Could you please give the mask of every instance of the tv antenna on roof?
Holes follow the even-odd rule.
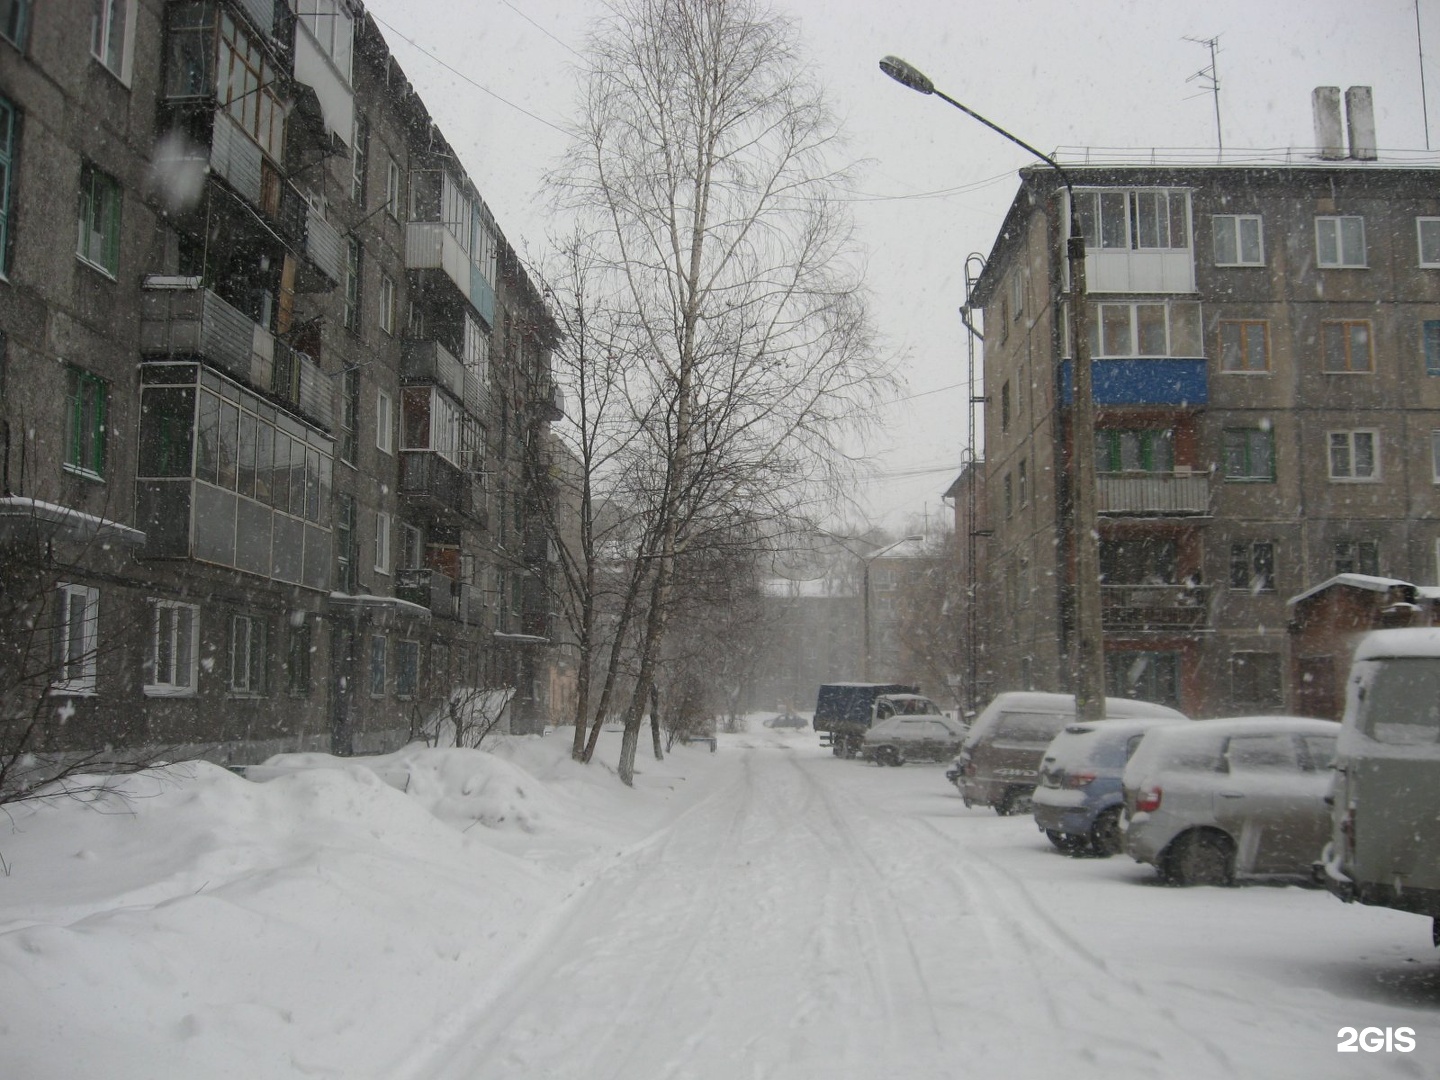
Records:
[[[1200,80],[1204,91],[1209,92],[1213,95],[1217,133],[1217,147],[1223,155],[1223,136],[1221,126],[1219,99],[1220,86],[1216,61],[1219,39],[1218,35],[1207,39],[1187,36],[1183,39],[1209,48],[1210,64],[1191,75],[1185,80],[1188,82]]]

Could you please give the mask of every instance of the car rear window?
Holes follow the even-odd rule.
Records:
[[[1361,690],[1358,721],[1359,729],[1378,742],[1397,745],[1426,745],[1440,742],[1440,659],[1429,657],[1390,658],[1376,664],[1371,678]]]
[[[1017,713],[1004,713],[996,729],[995,737],[1008,742],[1042,744],[1048,744],[1072,717],[1051,713]]]

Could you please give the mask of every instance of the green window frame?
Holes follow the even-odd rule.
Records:
[[[1174,469],[1174,432],[1169,429],[1101,429],[1096,431],[1096,471],[1103,474],[1128,472],[1171,473]]]
[[[25,48],[31,5],[31,0],[0,0],[0,35],[21,50]]]
[[[65,463],[67,470],[102,479],[105,475],[108,399],[108,386],[103,380],[79,368],[68,368],[67,424]]]
[[[77,255],[83,261],[112,277],[118,275],[121,222],[121,189],[117,180],[87,162],[81,169],[79,194]]]
[[[0,278],[5,278],[9,268],[9,261],[12,177],[14,173],[14,163],[19,115],[16,109],[7,99],[0,97]]]
[[[1223,452],[1224,475],[1227,481],[1273,482],[1276,478],[1273,430],[1266,428],[1234,428],[1223,431]]]

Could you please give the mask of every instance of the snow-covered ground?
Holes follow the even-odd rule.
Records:
[[[569,732],[500,742],[494,752],[417,750],[375,759],[288,758],[248,779],[194,764],[127,780],[122,796],[17,807],[0,833],[0,1074],[5,1080],[338,1077],[348,1080],[753,1078],[1004,1077],[1440,1077],[1440,960],[1422,918],[1341,904],[1324,892],[1295,887],[1167,889],[1133,861],[1071,859],[1053,852],[1029,820],[965,809],[936,766],[884,769],[832,757],[811,732],[771,731],[753,723],[750,733],[720,736],[718,751],[681,746],[662,763],[643,755],[634,791],[610,772],[619,736],[607,736],[592,767],[568,761]],[[1413,1028],[1414,1051],[1336,1051],[1343,1027]]]

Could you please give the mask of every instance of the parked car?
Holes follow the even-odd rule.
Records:
[[[1039,782],[1032,796],[1034,821],[1055,847],[1069,854],[1093,854],[1108,857],[1121,851],[1120,817],[1123,809],[1122,776],[1125,765],[1149,728],[1181,722],[1168,716],[1069,724],[1046,748],[1039,770]]]
[[[804,717],[799,715],[792,711],[788,710],[780,714],[765,720],[763,725],[768,728],[783,729],[791,728],[796,729],[807,729],[811,723]]]
[[[1038,770],[1047,745],[1068,724],[1077,720],[1073,695],[1039,692],[1007,692],[997,695],[973,722],[952,768],[945,774],[956,786],[966,806],[992,806],[999,815],[1030,812],[1032,793],[1038,781]],[[1106,698],[1106,718],[1165,717],[1182,720],[1187,718],[1177,711],[1162,705],[1122,698]]]
[[[1232,884],[1237,875],[1308,875],[1329,834],[1328,796],[1339,726],[1332,721],[1280,716],[1211,719],[1191,725],[1160,727],[1147,732],[1124,770],[1124,850],[1139,862],[1152,864],[1164,880],[1178,884]]]
[[[897,702],[893,696],[877,699],[877,712],[886,709],[889,718],[877,722],[864,736],[860,753],[862,758],[883,765],[899,766],[910,760],[947,760],[956,754],[967,732],[963,724],[943,714],[928,699],[906,696],[906,700]]]
[[[1331,892],[1346,901],[1388,907],[1432,918],[1432,941],[1440,947],[1440,629],[1375,630],[1360,641],[1353,660],[1335,770],[1331,842],[1324,853],[1320,878]]]

